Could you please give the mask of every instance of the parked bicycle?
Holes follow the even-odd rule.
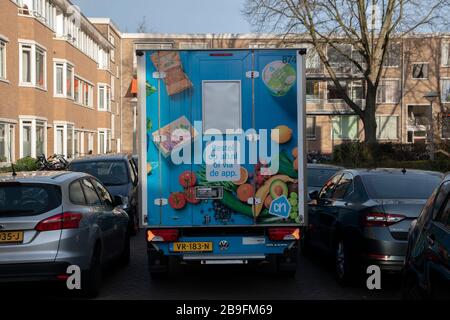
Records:
[[[62,154],[55,154],[51,156],[47,159],[43,153],[42,155],[38,156],[37,159],[38,166],[38,170],[43,171],[52,171],[63,170],[67,170],[69,163]]]

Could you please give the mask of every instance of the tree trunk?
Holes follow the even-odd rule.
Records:
[[[362,119],[364,127],[364,142],[370,144],[377,143],[377,134],[376,111],[376,89],[372,87],[371,89],[370,86],[367,90],[366,100],[366,104]]]

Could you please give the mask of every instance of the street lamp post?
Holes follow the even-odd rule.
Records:
[[[430,156],[430,160],[434,161],[435,159],[435,154],[434,135],[434,131],[433,110],[433,104],[437,99],[439,96],[437,92],[432,91],[425,94],[424,97],[425,98],[430,102],[429,117],[429,132],[427,135],[428,144]]]

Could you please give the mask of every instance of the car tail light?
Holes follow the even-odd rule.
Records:
[[[406,217],[402,215],[398,214],[394,214],[378,212],[369,212],[365,217],[363,223],[364,226],[369,227],[386,227],[392,225],[401,221],[405,219]]]
[[[82,218],[82,213],[64,212],[66,213],[59,214],[46,219],[39,222],[35,229],[36,230],[41,232],[46,231],[50,231],[66,229],[75,229],[79,228],[79,224]]]
[[[288,241],[289,240],[299,240],[300,238],[300,229],[298,228],[269,228],[268,231],[269,239],[275,241],[279,241],[284,240]]]
[[[147,241],[150,242],[174,242],[178,240],[179,236],[179,231],[176,229],[150,229],[152,230],[147,230]]]

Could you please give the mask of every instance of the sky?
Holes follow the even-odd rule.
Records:
[[[78,5],[83,13],[88,17],[103,17],[112,18],[122,32],[136,32],[137,26],[142,22],[145,16],[147,32],[176,33],[244,33],[251,32],[251,27],[242,14],[242,11],[245,0],[72,0],[72,3]]]

